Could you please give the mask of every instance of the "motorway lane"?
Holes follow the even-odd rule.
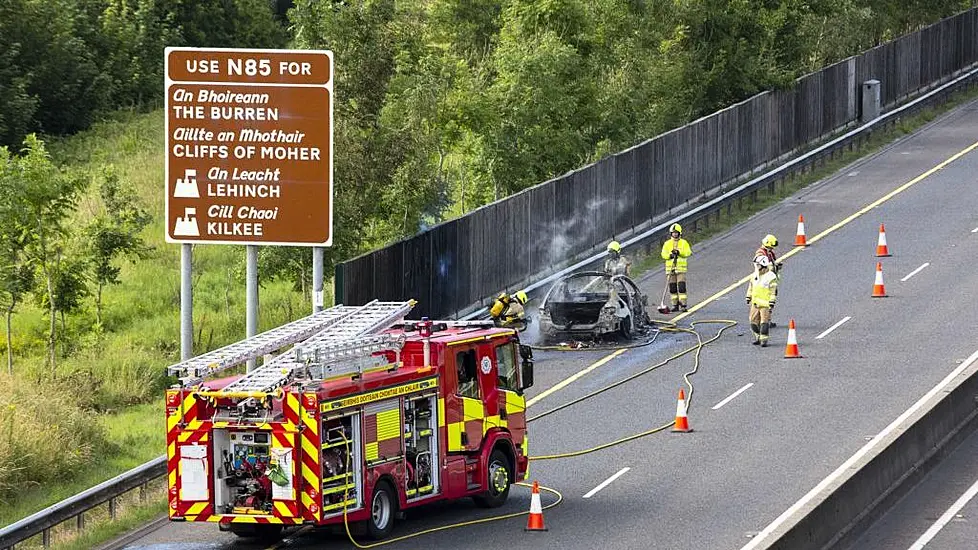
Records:
[[[485,546],[606,548],[737,548],[782,512],[951,370],[954,359],[971,353],[962,342],[973,342],[978,319],[967,297],[978,289],[978,277],[970,263],[978,249],[978,236],[969,232],[977,225],[978,199],[970,188],[978,161],[974,152],[788,260],[777,318],[784,325],[789,315],[796,317],[803,360],[781,360],[784,327],[776,329],[771,349],[749,347],[744,325],[737,326],[704,351],[690,413],[694,434],[660,434],[588,456],[533,464],[531,476],[564,492],[567,501],[545,515],[550,533],[523,535],[521,519],[434,534],[391,547],[480,548]],[[783,243],[791,243],[798,211],[805,214],[809,238],[973,142],[978,114],[970,105],[884,152],[756,216],[716,239],[694,246],[692,300],[721,289],[746,272],[758,239],[775,226]],[[692,369],[692,357],[686,357],[639,380],[532,424],[531,453],[536,454],[587,447],[671,421],[682,373]],[[689,336],[662,335],[656,345],[629,351],[531,408],[532,415],[653,363],[688,345]],[[230,547],[230,539],[209,525],[175,525],[156,532],[131,548],[154,548],[155,542],[170,541],[165,547]],[[562,375],[573,373],[602,354],[575,352],[554,357],[539,351],[537,394]],[[870,299],[878,222],[885,221],[893,258],[883,260],[890,299]],[[479,515],[468,503],[437,507],[442,513],[402,524],[398,533]],[[703,308],[695,318],[746,318],[741,288]],[[631,469],[589,500],[582,496],[625,466]],[[525,490],[515,491],[505,510],[524,510],[529,506]],[[328,542],[318,533],[300,536],[290,547],[314,546]],[[716,411],[709,408],[750,382],[755,385]],[[820,341],[813,338],[845,316],[853,318]],[[898,280],[925,261],[932,265],[904,283]],[[651,295],[661,280],[661,274],[645,279]]]
[[[974,432],[964,441],[917,485],[858,539],[849,548],[864,550],[902,550],[907,549],[954,550],[975,548],[978,537],[978,497],[974,497],[975,485],[978,481],[978,432]],[[933,537],[928,531],[932,529],[939,529]]]

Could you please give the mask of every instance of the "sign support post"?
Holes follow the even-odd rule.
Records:
[[[258,245],[313,246],[319,255],[319,292],[314,291],[314,307],[322,307],[322,247],[333,244],[333,53],[325,50],[280,50],[168,47],[165,51],[165,125],[166,141],[165,198],[166,242],[181,244],[181,357],[185,360],[193,356],[192,291],[191,276],[192,244],[197,243],[245,245],[247,250],[246,329],[248,338],[258,333]]]
[[[181,251],[181,320],[180,324],[181,338],[181,362],[193,358],[192,289],[192,244],[181,244]]]

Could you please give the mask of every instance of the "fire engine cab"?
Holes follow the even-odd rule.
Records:
[[[516,331],[492,327],[492,322],[404,321],[416,302],[372,302],[360,307],[340,305],[168,368],[181,382],[166,391],[169,518],[174,521],[217,522],[220,528],[244,536],[278,536],[287,525],[308,524],[323,525],[362,522],[370,536],[381,539],[391,531],[398,511],[441,500],[471,497],[481,506],[494,507],[504,504],[511,484],[525,479],[528,459],[524,390],[533,384],[533,364],[531,348],[520,345]],[[242,375],[220,378],[222,372],[265,356],[265,364]],[[290,350],[271,356],[290,345]]]

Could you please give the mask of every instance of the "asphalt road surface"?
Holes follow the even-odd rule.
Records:
[[[854,549],[865,550],[958,550],[975,548],[978,543],[978,447],[978,431],[963,442],[896,505],[849,547]]]
[[[707,242],[694,242],[689,278],[691,314],[679,317],[681,326],[695,320],[732,319],[739,323],[703,350],[693,382],[688,419],[694,433],[663,432],[575,458],[531,462],[531,477],[563,494],[563,503],[544,512],[547,533],[524,533],[525,517],[437,532],[390,544],[387,548],[739,549],[890,423],[978,348],[978,272],[973,261],[978,253],[978,150],[941,164],[978,142],[978,104],[971,102],[915,134],[772,207]],[[695,368],[690,354],[631,382],[530,424],[530,452],[535,456],[589,448],[672,422],[683,375]],[[536,385],[529,393],[531,417],[655,364],[695,343],[692,334],[661,333],[653,345],[611,354],[607,352],[537,352]],[[750,273],[752,255],[764,234],[775,233],[781,241],[780,255],[790,252],[799,213],[804,215],[810,247],[791,253],[785,262],[771,348],[751,347],[743,285],[721,293]],[[396,525],[394,537],[444,525],[529,509],[529,491],[515,487],[505,507],[487,513],[468,502],[432,505]],[[168,524],[127,547],[136,549],[251,548],[210,524]],[[346,537],[304,528],[279,546],[289,548],[350,548]],[[877,259],[874,255],[880,223],[885,223],[891,258],[882,258],[887,298],[871,298]],[[788,320],[795,319],[802,359],[783,359]],[[662,290],[662,270],[645,275],[639,283],[655,303]],[[705,339],[714,336],[719,325],[697,325]],[[588,371],[569,384],[560,382],[582,371]],[[544,506],[555,499],[545,493]]]

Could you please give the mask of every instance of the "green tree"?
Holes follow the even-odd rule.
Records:
[[[24,253],[30,234],[25,229],[26,225],[20,199],[20,190],[15,179],[16,171],[14,160],[6,147],[0,147],[0,300],[5,312],[5,331],[8,374],[13,374],[12,315],[23,298],[34,287],[34,268],[28,261]]]
[[[85,250],[90,261],[93,278],[96,284],[95,298],[96,314],[96,323],[99,328],[103,325],[102,313],[103,309],[102,296],[105,286],[112,284],[119,284],[121,268],[115,263],[119,258],[128,256],[132,261],[145,258],[150,250],[140,235],[143,230],[151,221],[151,217],[139,203],[138,198],[131,189],[122,185],[117,174],[110,168],[103,172],[99,189],[104,209],[91,222],[85,230]]]
[[[59,302],[56,292],[63,258],[70,235],[68,216],[74,211],[79,196],[86,184],[84,178],[69,176],[53,165],[43,142],[31,133],[24,141],[24,147],[21,155],[17,160],[12,180],[22,191],[20,208],[25,213],[24,230],[31,234],[24,250],[27,260],[37,266],[43,277],[43,292],[46,296],[50,322],[48,347],[49,363],[53,373],[56,368],[57,309]]]

